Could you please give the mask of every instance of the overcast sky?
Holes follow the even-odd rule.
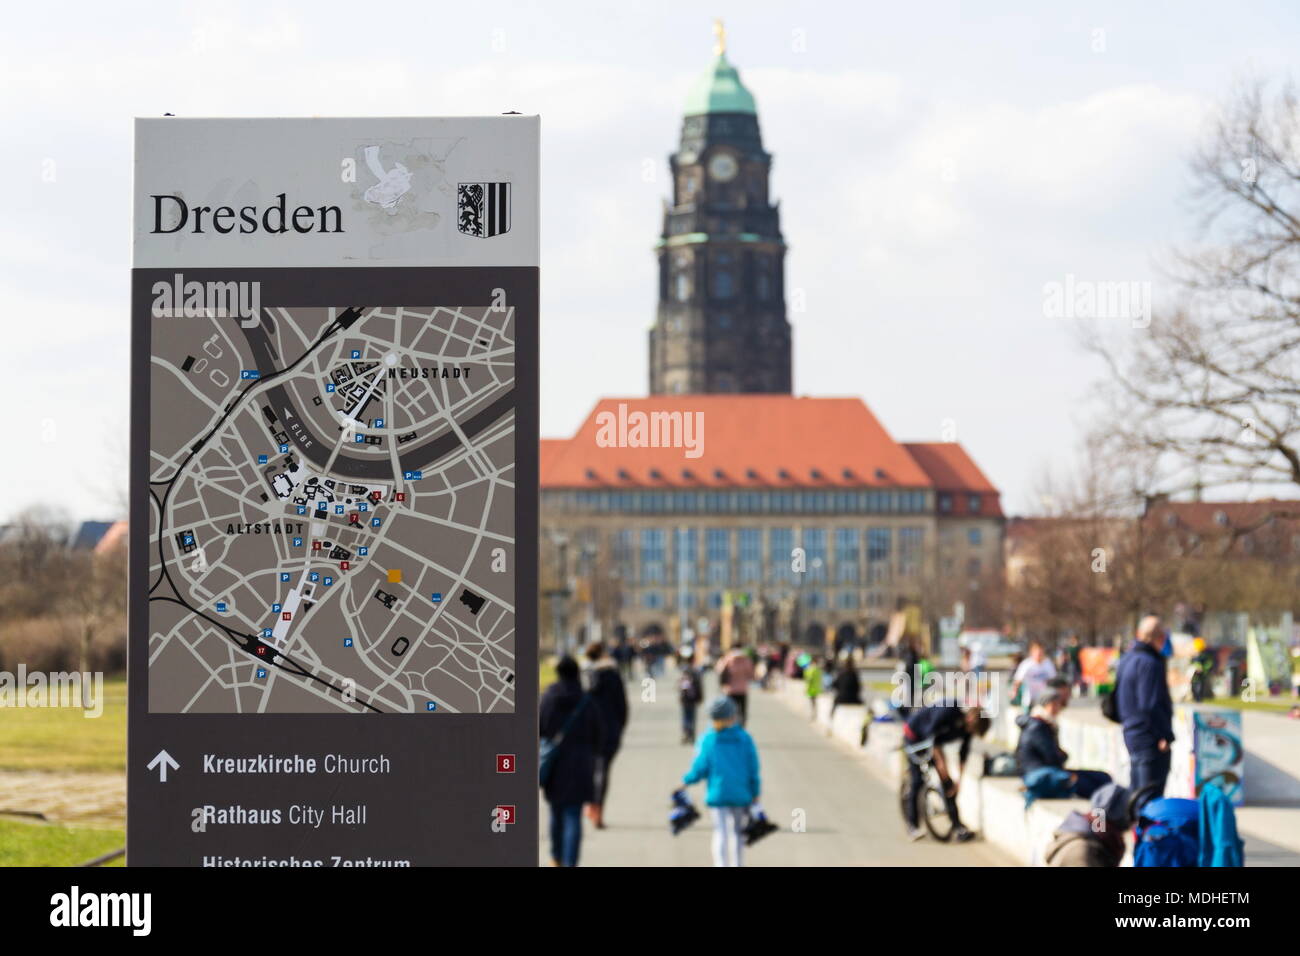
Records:
[[[1044,285],[1071,275],[1087,280],[1158,282],[1159,254],[1193,235],[1185,164],[1214,104],[1242,77],[1285,75],[1300,45],[1297,11],[1282,3],[871,4],[689,3],[221,3],[29,4],[8,6],[0,42],[1,177],[11,187],[0,205],[0,292],[7,335],[4,395],[11,411],[0,520],[27,502],[59,503],[77,517],[114,517],[125,481],[131,117],[162,115],[418,115],[535,112],[543,117],[542,433],[571,434],[599,396],[645,393],[646,335],[655,307],[654,243],[686,89],[711,58],[711,16],[727,19],[730,57],[756,98],[789,251],[787,289],[801,290],[807,309],[793,313],[797,394],[861,396],[899,440],[939,439],[946,419],[1016,512],[1034,510],[1034,484],[1044,465],[1071,456],[1100,368],[1081,352],[1069,322],[1044,316]]]

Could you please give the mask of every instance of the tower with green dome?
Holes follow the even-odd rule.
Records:
[[[691,87],[686,100],[679,147],[669,160],[672,179],[672,201],[665,204],[662,233],[655,247],[659,266],[659,304],[655,323],[650,331],[650,393],[790,393],[792,389],[791,329],[786,317],[784,281],[785,244],[781,234],[778,204],[769,201],[770,154],[763,150],[755,101],[726,54],[725,35],[719,22],[713,62]]]

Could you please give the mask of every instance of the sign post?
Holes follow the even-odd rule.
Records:
[[[132,865],[295,866],[533,865],[536,861],[536,558],[538,275],[538,118],[511,115],[460,119],[138,120],[134,220],[127,862]]]

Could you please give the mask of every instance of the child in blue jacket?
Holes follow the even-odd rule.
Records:
[[[760,796],[760,774],[758,753],[752,737],[736,723],[737,709],[735,702],[729,697],[717,697],[707,708],[714,727],[700,739],[694,761],[682,780],[687,786],[702,780],[707,780],[706,802],[709,808],[713,824],[712,852],[715,866],[741,866],[744,835],[748,812]]]

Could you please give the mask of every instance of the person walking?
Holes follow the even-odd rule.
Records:
[[[803,675],[805,694],[809,702],[811,720],[816,721],[817,715],[817,699],[822,693],[824,681],[824,672],[822,668],[822,658],[816,657],[805,669]]]
[[[625,689],[615,661],[607,655],[603,642],[595,641],[586,648],[588,690],[600,712],[602,724],[602,743],[595,762],[594,784],[595,794],[593,801],[587,807],[588,817],[597,829],[604,829],[603,810],[606,801],[613,761],[621,745],[621,739],[627,721],[628,707]]]
[[[714,727],[700,739],[692,765],[683,778],[683,785],[688,786],[700,781],[707,781],[706,801],[713,823],[712,854],[715,866],[741,866],[745,827],[749,812],[761,815],[762,811],[757,805],[761,790],[759,754],[752,737],[736,723],[738,709],[733,697],[716,697],[707,708]]]
[[[546,689],[539,704],[539,735],[543,743],[539,772],[540,782],[550,810],[550,847],[552,866],[577,866],[579,857],[582,833],[582,807],[595,798],[594,777],[596,756],[600,751],[602,730],[600,712],[581,685],[579,664],[566,654],[556,665],[557,680]]]
[[[1162,796],[1170,769],[1170,748],[1173,740],[1172,703],[1167,680],[1166,663],[1160,649],[1165,637],[1159,616],[1149,614],[1140,621],[1133,647],[1121,657],[1116,676],[1115,703],[1130,761],[1130,789],[1135,795],[1149,788],[1143,800]]]
[[[1027,710],[1047,687],[1048,681],[1057,676],[1057,669],[1046,653],[1041,642],[1035,640],[1030,643],[1028,656],[1018,664],[1015,670],[1010,691],[1010,697],[1014,703],[1018,698]]]
[[[717,664],[721,689],[736,704],[740,726],[744,726],[747,718],[747,696],[749,685],[754,677],[754,664],[742,640],[738,642]]]
[[[703,696],[702,678],[699,670],[690,658],[683,655],[680,665],[679,676],[679,700],[681,707],[682,744],[694,743],[696,738],[696,724],[697,712]]]

